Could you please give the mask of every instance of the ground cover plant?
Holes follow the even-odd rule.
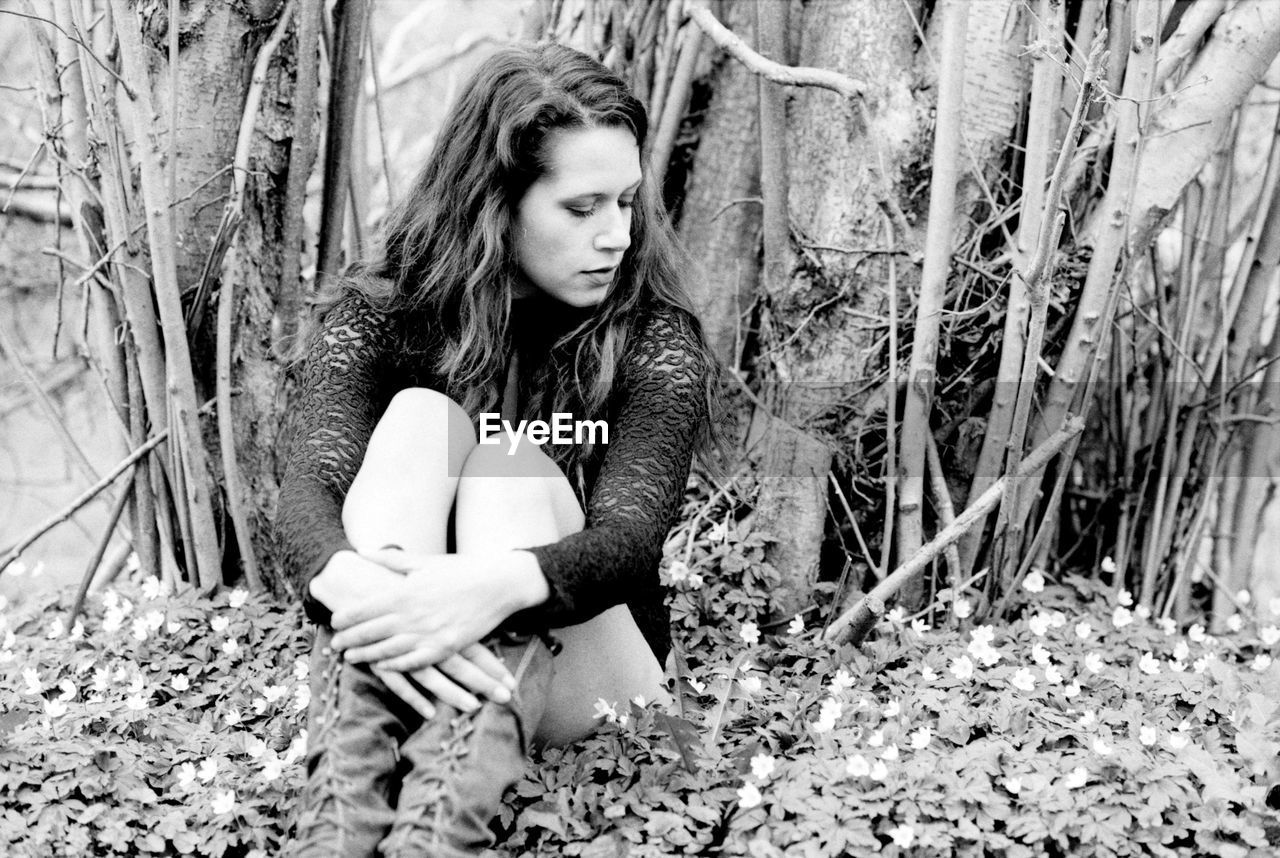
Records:
[[[771,627],[764,623],[774,572],[762,558],[767,539],[725,509],[689,518],[668,544],[664,565],[679,656],[679,702],[667,712],[639,701],[597,701],[601,732],[572,748],[546,751],[511,793],[496,823],[507,855],[1035,855],[1272,855],[1280,838],[1280,818],[1266,803],[1266,790],[1280,778],[1276,645],[1280,640],[1280,604],[1247,605],[1219,637],[1147,616],[1091,576],[1031,574],[1020,591],[1021,616],[1003,626],[976,624],[966,595],[943,594],[936,627],[896,611],[862,647],[834,650],[819,640],[822,618],[812,613]],[[68,593],[37,597],[0,613],[0,852],[14,856],[107,855],[266,856],[279,851],[302,779],[309,637],[295,608],[243,590],[205,597],[162,593],[154,581],[126,582],[90,597],[85,617],[67,626]]]

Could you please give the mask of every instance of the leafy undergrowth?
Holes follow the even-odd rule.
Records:
[[[497,821],[506,855],[990,855],[1274,855],[1280,817],[1266,805],[1266,790],[1280,778],[1280,668],[1269,661],[1280,636],[1280,605],[1252,605],[1221,637],[1152,621],[1082,576],[1051,583],[1030,575],[1021,618],[1003,627],[976,626],[968,616],[938,630],[894,616],[860,649],[829,650],[813,621],[760,630],[774,573],[763,561],[764,539],[726,521],[665,560],[679,660],[679,704],[666,712],[627,701],[599,701],[600,733],[570,748],[546,751],[512,792]],[[295,609],[240,591],[204,599],[134,583],[91,597],[83,624],[65,627],[66,593],[0,611],[0,853],[9,856],[153,855],[266,856],[280,852],[302,777],[309,638]]]

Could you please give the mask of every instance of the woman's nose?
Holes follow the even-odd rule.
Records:
[[[614,209],[611,215],[606,214],[605,219],[602,223],[602,230],[595,236],[595,249],[618,252],[626,250],[630,244],[630,227],[631,223],[630,210],[619,207]]]

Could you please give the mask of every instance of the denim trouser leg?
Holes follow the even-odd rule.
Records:
[[[513,701],[503,706],[486,700],[478,712],[468,715],[439,703],[434,717],[424,721],[364,666],[344,664],[328,647],[329,634],[319,633],[312,655],[312,703],[308,715],[307,781],[303,793],[297,833],[290,854],[301,858],[379,856],[475,856],[493,840],[488,827],[506,788],[523,774],[528,742],[544,708],[551,675],[551,655],[540,639],[492,647],[518,678]]]

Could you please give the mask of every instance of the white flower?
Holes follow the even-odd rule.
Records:
[[[138,617],[133,620],[131,625],[133,638],[139,641],[145,641],[148,636],[148,627],[144,618]]]
[[[986,646],[975,652],[971,644],[970,651],[985,667],[991,667],[998,663],[1002,657],[1000,653],[992,647]]]
[[[1274,625],[1269,625],[1259,629],[1259,635],[1262,642],[1265,646],[1271,646],[1280,641],[1280,628]]]
[[[215,814],[224,814],[231,813],[235,807],[235,793],[231,790],[225,790],[218,793],[209,804]]]
[[[163,612],[156,610],[152,610],[143,616],[143,620],[151,632],[158,631],[164,624],[165,617]]]
[[[926,683],[931,683],[936,680],[938,676],[929,665],[925,664],[921,670],[921,680]]]
[[[1162,617],[1156,622],[1166,636],[1173,635],[1176,631],[1176,624],[1172,618],[1166,617]]]
[[[1139,741],[1145,746],[1150,746],[1155,744],[1158,739],[1158,732],[1153,726],[1143,725],[1139,731]]]
[[[1078,725],[1082,728],[1086,729],[1093,726],[1096,722],[1096,716],[1093,710],[1086,710],[1079,720]]]
[[[91,686],[94,691],[101,692],[106,690],[111,680],[111,671],[105,666],[100,665],[95,668]]]
[[[306,680],[309,675],[309,662],[304,658],[300,657],[295,660],[293,671],[293,676],[295,680],[300,681]]]
[[[1126,589],[1120,589],[1117,594],[1117,601],[1120,606],[1129,607],[1133,605],[1132,594]]]
[[[1041,572],[1036,569],[1032,569],[1025,577],[1022,583],[1022,587],[1028,592],[1035,594],[1042,592],[1045,585],[1045,580]]]
[[[102,630],[108,633],[113,633],[122,627],[124,619],[124,613],[117,608],[108,608],[104,614],[102,625]]]
[[[1028,620],[1028,628],[1037,636],[1042,636],[1046,634],[1050,626],[1050,619],[1047,614],[1037,613]]]
[[[1063,688],[1063,696],[1070,699],[1080,694],[1082,689],[1078,681],[1074,681]]]
[[[283,775],[284,765],[283,761],[277,756],[273,754],[264,761],[260,775],[263,780],[270,782],[278,779]]]
[[[228,726],[234,726],[240,723],[242,719],[242,715],[236,708],[232,707],[224,714],[224,723]]]
[[[962,680],[970,679],[973,675],[974,671],[974,665],[970,658],[966,655],[952,660],[947,670],[957,679]]]
[[[1105,556],[1100,563],[1100,567],[1101,571],[1107,574],[1114,574],[1117,570],[1117,566],[1114,560],[1109,556]]]
[[[743,809],[750,809],[759,805],[762,801],[762,796],[758,788],[753,783],[746,783],[743,787],[739,788],[737,792],[739,799],[739,807]]]
[[[881,747],[884,742],[884,733],[883,729],[877,729],[870,734],[867,739],[867,744],[871,747]]]
[[[872,764],[869,776],[873,781],[882,782],[887,778],[888,772],[886,764],[881,760],[877,760]]]
[[[1250,666],[1256,672],[1262,672],[1268,669],[1272,663],[1272,658],[1269,654],[1263,653],[1258,653]]]
[[[1175,659],[1170,661],[1169,666],[1172,671],[1178,673],[1185,672],[1186,667],[1185,662]]]
[[[1235,633],[1241,631],[1243,624],[1243,620],[1240,614],[1236,613],[1226,619],[1226,625],[1229,631]]]
[[[127,689],[129,693],[140,694],[143,690],[145,686],[145,681],[141,673],[135,673],[131,679]]]
[[[1014,687],[1026,692],[1034,691],[1035,683],[1034,676],[1029,669],[1024,667],[1018,669],[1010,680],[1010,682]]]
[[[247,590],[240,588],[236,588],[229,594],[229,606],[234,609],[240,609],[245,603],[249,595]]]
[[[206,757],[201,763],[197,771],[197,775],[203,781],[207,783],[215,777],[218,767],[216,759],[212,757]]]
[[[1053,685],[1061,684],[1063,680],[1063,676],[1059,669],[1054,665],[1050,664],[1044,668],[1044,677],[1046,682]]]
[[[896,845],[904,849],[908,848],[912,844],[914,837],[914,829],[905,823],[887,831]]]
[[[83,637],[84,631],[84,626],[81,620],[77,619],[73,625],[69,635],[69,640],[78,640]]]
[[[972,611],[972,603],[967,598],[957,598],[953,603],[953,612],[954,616],[960,619],[964,619],[971,615]]]
[[[1022,790],[1022,782],[1020,777],[1006,777],[1003,782],[1004,786],[1010,793],[1017,794]]]
[[[603,698],[598,698],[594,705],[594,711],[593,718],[603,718],[610,723],[615,723],[618,717],[615,704],[610,704]]]
[[[758,779],[762,781],[766,780],[771,777],[775,770],[776,766],[776,759],[771,755],[761,753],[756,755],[751,758],[750,763],[753,775]]]
[[[169,634],[175,634],[182,628],[182,624],[175,620],[171,620],[166,625],[166,629]]]
[[[669,565],[668,573],[673,583],[678,584],[684,582],[688,577],[690,573],[688,565],[684,562],[679,560],[675,560]]]
[[[1067,623],[1067,617],[1062,611],[1056,610],[1050,614],[1050,622],[1053,628],[1063,628]]]
[[[930,630],[931,626],[922,619],[924,618],[917,618],[911,621],[911,627],[913,632],[918,635],[922,635]]]
[[[161,585],[159,579],[152,577],[148,577],[143,582],[141,588],[144,598],[148,600],[153,600],[159,597],[161,590]]]
[[[861,755],[850,755],[847,761],[846,768],[846,775],[853,777],[862,777],[870,774],[870,766],[865,758]]]
[[[1104,663],[1099,653],[1095,652],[1089,652],[1085,658],[1085,665],[1088,670],[1093,673],[1100,673],[1104,668]]]
[[[1093,740],[1092,747],[1095,752],[1102,756],[1106,756],[1112,754],[1113,748],[1101,737],[1097,737]]]
[[[1159,664],[1151,651],[1146,651],[1139,660],[1138,666],[1140,671],[1148,675],[1158,675],[1160,671]]]
[[[749,645],[756,645],[760,639],[760,633],[756,623],[749,621],[743,624],[739,632],[739,636],[743,641]]]
[[[1144,621],[1150,618],[1151,612],[1150,608],[1145,605],[1139,605],[1134,610],[1134,615]]]
[[[1042,665],[1048,665],[1051,661],[1051,656],[1049,651],[1042,645],[1037,643],[1032,646],[1031,653],[1032,660],[1036,663]]]
[[[220,633],[224,631],[228,628],[230,623],[229,618],[223,615],[218,615],[213,618],[210,624],[211,629],[215,633]]]
[[[291,742],[284,756],[283,762],[287,765],[291,765],[304,756],[305,756],[308,737],[308,731],[303,727]]]
[[[34,668],[25,668],[22,672],[22,678],[25,685],[24,693],[28,695],[36,695],[41,693],[43,689],[38,673]]]
[[[1181,730],[1171,731],[1167,738],[1167,741],[1170,748],[1175,751],[1181,750],[1187,746],[1189,739],[1185,732]]]
[[[898,759],[899,753],[896,743],[890,743],[884,750],[881,755],[881,759],[890,761]]]
[[[140,693],[135,693],[128,697],[125,702],[128,709],[135,711],[141,711],[146,709],[148,705],[148,701],[146,697]]]
[[[1113,626],[1118,629],[1130,624],[1133,619],[1131,611],[1127,608],[1122,606],[1118,606],[1113,610],[1112,620]]]
[[[245,753],[252,759],[258,759],[266,752],[267,746],[264,740],[256,736],[251,736],[246,739]]]
[[[1236,595],[1237,601],[1242,605],[1246,605],[1250,604],[1252,597],[1248,589],[1240,589]]]
[[[885,618],[892,624],[900,626],[906,623],[906,618],[905,609],[901,606],[897,606],[889,611]]]
[[[1203,643],[1205,639],[1205,630],[1203,626],[1199,624],[1194,624],[1187,630],[1187,636],[1193,643]]]
[[[932,739],[932,731],[930,727],[924,726],[913,732],[910,738],[910,746],[915,750],[921,750],[927,747],[930,743]]]
[[[265,713],[269,705],[267,698],[259,696],[252,700],[252,706],[255,712],[260,715]]]
[[[1186,642],[1180,640],[1175,645],[1173,649],[1173,659],[1180,661],[1184,661],[1189,657],[1190,649]]]
[[[886,705],[883,711],[883,716],[886,718],[893,718],[898,716],[900,712],[900,702],[896,697]]]
[[[797,613],[790,622],[787,628],[787,633],[791,635],[798,635],[803,633],[805,626],[802,615]]]
[[[1075,627],[1075,633],[1078,638],[1082,640],[1088,639],[1092,633],[1092,626],[1087,622],[1080,622]]]
[[[132,573],[136,571],[140,568],[140,560],[136,552],[130,552],[126,558],[125,567],[125,572]]]
[[[173,677],[170,682],[171,687],[178,692],[183,692],[189,689],[190,685],[188,676],[184,674],[180,674]]]
[[[226,654],[234,654],[238,649],[238,641],[234,638],[228,638],[221,647],[222,652]]]
[[[59,683],[60,695],[59,693],[58,700],[65,702],[72,700],[77,695],[77,688],[73,681],[68,678],[64,678]]]
[[[301,684],[295,689],[292,707],[293,711],[298,712],[304,711],[309,707],[310,699],[310,690],[309,686],[305,684]]]
[[[193,764],[189,762],[184,762],[178,767],[177,774],[177,781],[179,786],[185,788],[190,787],[194,782],[197,776],[196,770]]]
[[[43,705],[44,711],[47,716],[51,718],[56,718],[60,717],[66,713],[68,708],[63,700],[44,700]]]
[[[829,686],[830,692],[834,697],[847,690],[851,689],[857,683],[846,669],[840,669],[834,675]]]
[[[973,642],[984,644],[992,644],[994,639],[994,629],[990,624],[979,626],[971,630],[970,635]]]
[[[1207,669],[1207,665],[1210,660],[1207,654],[1199,658],[1193,662],[1193,670],[1198,674],[1202,673]]]
[[[1088,775],[1087,769],[1082,766],[1078,766],[1065,776],[1063,783],[1065,787],[1069,789],[1075,789],[1084,786],[1087,781]]]
[[[762,689],[762,681],[758,675],[740,678],[740,684],[743,689],[751,694],[758,694]]]
[[[50,623],[48,631],[46,635],[47,639],[52,640],[62,636],[65,631],[65,625],[62,617],[55,617]]]
[[[686,583],[689,589],[700,589],[704,583],[704,577],[698,573],[690,573],[690,574]]]
[[[263,695],[269,703],[278,701],[284,697],[288,691],[288,687],[284,685],[268,685],[263,688]]]

